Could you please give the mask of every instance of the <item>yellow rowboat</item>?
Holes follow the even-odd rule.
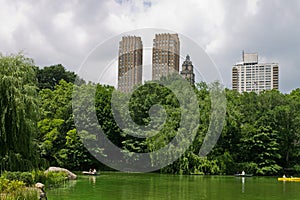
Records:
[[[278,178],[278,181],[289,181],[300,182],[300,178],[298,177],[293,177],[291,178]]]

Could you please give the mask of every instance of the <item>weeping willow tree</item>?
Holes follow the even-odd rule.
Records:
[[[16,55],[4,56],[0,54],[0,157],[1,171],[5,170],[14,171],[20,171],[31,170],[37,166],[37,157],[36,146],[34,142],[36,131],[38,115],[37,113],[38,109],[38,101],[36,89],[37,82],[33,63],[32,59],[27,58],[20,54]]]

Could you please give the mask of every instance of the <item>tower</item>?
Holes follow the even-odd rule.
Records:
[[[121,91],[126,92],[130,92],[133,88],[133,86],[139,83],[142,83],[142,65],[143,49],[143,45],[141,39],[141,37],[133,36],[123,36],[122,39],[119,43],[118,67],[118,89]]]
[[[152,62],[152,80],[159,80],[161,76],[166,76],[174,72],[179,73],[179,62],[180,44],[178,34],[162,33],[164,34],[157,34],[155,35],[155,39],[153,41]]]
[[[192,62],[189,55],[187,55],[185,60],[182,65],[182,69],[181,73],[180,73],[182,77],[183,77],[193,85],[194,85],[195,81],[195,75],[193,71],[193,67]]]

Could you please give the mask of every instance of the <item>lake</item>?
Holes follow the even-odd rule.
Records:
[[[246,178],[230,176],[207,176],[193,175],[187,176],[146,173],[129,173],[105,172],[98,176],[79,176],[78,180],[67,183],[64,187],[55,189],[47,190],[47,195],[49,200],[93,200],[99,199],[104,200],[139,200],[143,199],[150,200],[166,199],[173,200],[190,200],[194,199],[201,200],[234,200],[232,199],[243,200],[295,200],[300,199],[300,182],[278,182],[276,177],[246,177]]]

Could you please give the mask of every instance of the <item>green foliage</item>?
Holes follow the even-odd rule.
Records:
[[[289,95],[283,95],[276,91],[270,91],[259,94],[253,93],[245,93],[241,94],[235,91],[226,90],[227,105],[226,114],[226,122],[217,144],[206,158],[200,158],[198,154],[207,132],[210,121],[211,113],[211,99],[209,91],[213,87],[220,87],[217,83],[212,85],[208,85],[202,82],[195,87],[195,92],[197,95],[200,111],[199,115],[200,123],[196,136],[192,144],[185,154],[173,163],[161,170],[164,173],[187,174],[232,174],[244,170],[248,173],[252,173],[262,175],[274,175],[291,164],[297,164],[299,159],[299,138],[298,125],[297,121],[299,117],[300,103],[300,91],[294,91]],[[135,123],[139,125],[146,126],[151,123],[156,124],[160,129],[160,133],[146,139],[133,137],[123,133],[119,128],[114,119],[111,102],[113,90],[111,87],[96,85],[95,107],[99,123],[102,128],[112,142],[126,151],[142,153],[145,152],[151,152],[160,149],[170,142],[176,134],[178,128],[179,117],[182,111],[178,107],[178,103],[172,93],[166,88],[154,83],[141,86],[131,95],[124,94],[119,92],[115,94],[119,99],[118,105],[119,114],[129,112],[130,116]],[[158,117],[150,117],[149,110],[152,106],[157,104],[162,105],[166,112],[166,122],[162,127],[158,122]],[[87,88],[79,93],[82,102],[88,101]],[[143,133],[143,130],[135,127],[129,127],[126,131],[137,133]],[[88,116],[82,116],[86,121],[87,128],[94,125],[88,123]],[[129,110],[121,103],[129,100]],[[158,162],[154,155],[151,159],[152,162]],[[125,120],[131,120],[125,117],[124,124],[130,124]],[[85,107],[81,109],[95,109]],[[163,113],[156,114],[161,117]],[[105,149],[99,151],[105,153]],[[154,135],[149,132],[148,135]],[[182,140],[184,143],[188,140]]]
[[[245,162],[241,163],[236,163],[235,167],[235,171],[238,173],[241,173],[241,171],[245,171],[248,174],[256,174],[258,170],[258,165],[256,163],[252,162]]]
[[[54,90],[47,89],[43,89],[39,92],[41,99],[41,104],[40,108],[41,118],[38,124],[39,133],[38,136],[39,149],[41,153],[42,158],[46,159],[50,164],[48,165],[64,167],[73,170],[85,170],[93,166],[96,162],[95,160],[85,148],[75,128],[72,106],[72,97],[74,84],[61,80],[58,84],[54,86]],[[84,90],[85,85],[81,86]]]
[[[2,176],[7,179],[11,181],[21,181],[27,186],[29,186],[33,184],[34,182],[34,178],[30,172],[5,172]]]
[[[110,86],[100,85],[99,84],[94,87],[96,88],[95,95],[94,99],[95,99],[95,109],[98,121],[100,126],[103,131],[107,136],[109,140],[113,142],[117,146],[121,147],[123,146],[122,142],[124,141],[124,137],[121,135],[121,131],[115,121],[113,115],[111,102],[112,100],[112,93],[114,92],[114,88]],[[91,87],[91,85],[87,85],[86,87]],[[92,91],[88,90],[86,90],[90,92]]]
[[[180,120],[181,112],[179,107],[179,103],[177,99],[174,95],[169,89],[158,84],[159,83],[151,82],[142,86],[135,91],[130,98],[129,105],[129,109],[130,115],[133,121],[137,124],[145,126],[150,124],[150,121],[154,127],[160,131],[152,137],[146,140],[142,139],[134,139],[127,134],[124,142],[123,143],[126,149],[130,151],[141,152],[145,152],[154,151],[163,147],[171,141],[174,137],[178,129]],[[165,111],[165,113],[161,110],[154,116],[150,117],[150,108],[155,105],[161,105]],[[128,127],[128,129],[135,132],[140,132],[141,134],[145,131],[138,129],[134,127]],[[165,114],[165,124],[161,124],[161,120],[164,119]],[[122,113],[128,112],[123,108]],[[130,122],[124,121],[125,124],[130,124]],[[122,102],[118,104],[123,105]]]
[[[38,119],[38,101],[36,89],[36,84],[37,84],[33,61],[31,59],[27,58],[20,54],[17,55],[5,56],[0,55],[0,149],[0,160],[1,170],[22,171],[31,170],[37,166],[38,158],[36,150],[36,144],[33,142],[36,136],[37,128],[36,123]]]
[[[73,72],[68,71],[60,64],[57,65],[47,66],[41,69],[39,68],[36,69],[37,72],[38,86],[40,90],[45,89],[47,89],[54,90],[56,85],[62,80],[63,80],[69,83],[74,83],[77,77],[77,75]]]
[[[3,200],[28,200],[28,199],[32,200],[36,200],[38,199],[38,195],[36,190],[30,189],[28,189],[24,186],[26,185],[23,181],[15,180],[9,180],[2,177],[0,177],[0,198]]]
[[[225,90],[227,102],[225,123],[220,138],[212,150],[204,148],[204,151],[211,152],[205,157],[199,157],[199,152],[203,144],[207,144],[216,131],[208,134],[211,119],[222,113],[222,109],[212,108],[212,90],[221,90],[222,86],[217,82],[210,84],[201,82],[192,87],[197,97],[197,104],[199,108],[199,119],[200,125],[190,134],[196,137],[175,138],[179,133],[186,131],[181,125],[182,115],[189,122],[188,126],[192,127],[193,115],[189,113],[190,107],[182,107],[171,89],[163,86],[157,82],[148,82],[141,86],[137,86],[133,94],[123,94],[112,87],[93,83],[84,84],[75,73],[67,71],[62,65],[56,65],[39,69],[35,67],[33,61],[20,55],[0,56],[0,171],[29,171],[39,167],[45,168],[50,165],[65,167],[74,170],[84,170],[101,165],[87,150],[83,144],[83,140],[93,144],[101,142],[93,132],[100,126],[109,140],[125,151],[142,153],[155,152],[170,143],[174,138],[184,144],[192,143],[183,155],[173,163],[162,169],[162,173],[187,174],[231,174],[244,170],[248,173],[263,175],[275,175],[281,171],[287,169],[299,172],[300,161],[300,89],[296,89],[289,94],[282,94],[278,91],[268,91],[258,94],[253,92],[241,94],[231,90]],[[5,173],[9,180],[21,180],[29,186],[34,181],[45,182],[47,178],[41,171],[33,171],[31,175],[24,173]],[[172,79],[163,78],[172,88],[179,88],[183,96],[190,97],[190,93],[182,88],[182,83]],[[83,125],[83,130],[77,130],[74,122],[73,111],[78,115]],[[108,149],[93,146],[90,150],[104,156],[108,155]],[[170,145],[171,153],[165,152],[167,158],[171,157],[173,153],[180,152],[176,145]],[[121,128],[114,118],[125,114],[129,116],[122,121]],[[139,126],[154,126],[160,132],[146,131]],[[160,160],[154,153],[150,159],[153,165]],[[49,175],[49,179],[61,181],[63,176]],[[151,137],[139,138],[131,136],[131,134],[145,134]],[[74,96],[77,103],[82,106],[73,108]],[[76,78],[79,82],[79,87],[73,84]],[[224,102],[218,101],[218,105],[226,106]],[[112,103],[112,99],[117,97],[119,101]],[[153,115],[152,111],[162,107]],[[97,115],[97,122],[91,120]],[[165,119],[165,123],[161,123],[161,119]],[[192,98],[186,98],[187,103]],[[128,100],[129,106],[125,104]]]
[[[220,173],[225,174],[235,174],[238,169],[235,169],[235,162],[232,156],[229,152],[230,151],[225,151],[225,153],[224,154],[219,156],[216,158],[217,162],[217,166],[218,165],[220,169]]]
[[[33,183],[38,183],[38,182],[42,183],[46,183],[46,180],[47,178],[44,172],[45,171],[39,170],[33,170],[31,173],[33,179]]]
[[[56,186],[61,185],[61,184],[66,182],[67,180],[68,182],[68,174],[65,172],[48,172],[45,174],[46,180],[45,185],[48,186]]]
[[[26,194],[25,184],[23,181],[15,180],[9,180],[2,177],[0,177],[0,195],[1,199],[25,199],[26,195],[28,198],[29,194]],[[33,199],[35,199],[38,197],[36,196],[37,197]],[[35,194],[37,195],[36,192]]]
[[[35,170],[31,172],[4,172],[1,176],[1,178],[3,185],[10,183],[15,184],[11,186],[13,187],[18,183],[22,183],[23,185],[24,186],[29,187],[34,185],[35,183],[39,182],[43,183],[47,186],[56,186],[65,182],[68,180],[68,174],[65,172],[49,172],[45,173],[44,171],[39,170]],[[7,186],[3,186],[1,187],[5,187]]]
[[[241,147],[242,153],[246,156],[242,159],[245,161],[250,161],[255,162],[258,166],[257,174],[266,175],[276,174],[281,168],[275,163],[280,159],[281,155],[279,153],[279,145],[276,139],[276,133],[269,127],[261,127],[261,126],[257,129],[250,125],[249,124],[246,128],[242,128],[245,136],[241,139],[242,143],[241,142]]]
[[[0,179],[0,193],[1,193],[7,190],[7,186],[9,185],[10,181],[9,180],[4,178],[1,176]]]
[[[300,171],[300,165],[298,164],[297,164],[293,166],[293,170],[297,172],[295,173],[298,173],[299,175]]]

